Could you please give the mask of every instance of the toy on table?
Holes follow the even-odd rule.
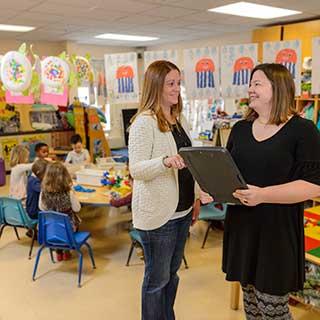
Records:
[[[81,185],[77,184],[79,185],[76,185],[72,188],[77,192],[91,193],[97,191],[94,189],[86,188]]]
[[[101,179],[101,184],[110,188],[111,192],[111,196],[114,198],[120,198],[131,192],[131,185],[128,176],[122,176],[118,174],[111,170],[112,171],[105,171],[103,175],[104,179]]]

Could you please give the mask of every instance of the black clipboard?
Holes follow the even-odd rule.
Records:
[[[226,148],[220,147],[188,147],[179,149],[179,154],[181,155],[194,178],[198,183],[202,190],[208,193],[213,197],[215,202],[235,204],[242,204],[239,200],[233,197],[232,193],[238,189],[248,189],[247,185],[234,161]]]

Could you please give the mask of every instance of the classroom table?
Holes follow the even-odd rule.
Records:
[[[89,189],[93,189],[96,191],[94,192],[78,192],[74,191],[80,203],[84,205],[105,206],[109,206],[111,198],[110,192],[109,188],[104,186],[98,187],[97,187],[85,185],[82,186]]]
[[[307,264],[313,269],[320,270],[320,206],[310,208],[306,209],[304,214],[305,218],[305,251],[306,249],[305,257]],[[239,306],[240,286],[239,282],[231,282],[231,300],[230,304],[232,310],[237,310]],[[298,297],[300,302],[306,302],[310,300],[310,299],[306,294],[304,299],[304,291],[302,291],[292,298]],[[320,308],[320,301],[316,301],[318,302],[313,302],[313,304]],[[308,281],[308,272],[306,275],[306,281]],[[318,278],[316,281],[320,281]],[[319,277],[319,275],[316,276]]]

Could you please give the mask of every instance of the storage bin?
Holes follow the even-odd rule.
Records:
[[[81,170],[76,172],[76,175],[77,183],[80,184],[95,186],[102,186],[101,180],[103,179],[104,170],[84,169]]]

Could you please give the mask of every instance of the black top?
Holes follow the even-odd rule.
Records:
[[[304,268],[304,240],[303,203],[295,204],[262,204],[252,207],[239,205],[229,206],[226,216],[223,249],[223,270],[226,274],[226,279],[232,281],[240,281],[242,285],[250,284],[262,292],[275,295],[282,295],[302,289],[305,277]],[[252,131],[252,122],[244,120],[236,123],[231,132],[227,147],[240,170],[246,182],[252,185],[263,187],[281,184],[301,179],[314,184],[320,185],[320,134],[313,123],[298,116],[294,116],[273,136],[259,143],[254,137]]]
[[[194,194],[194,180],[190,172],[187,168],[183,168],[185,169],[178,170],[179,194],[179,200],[178,205],[175,212],[183,211],[189,209],[193,204],[195,195]],[[188,136],[185,132],[181,125],[178,123],[172,126],[172,133],[178,150],[183,147],[189,147],[192,145],[190,140]]]

